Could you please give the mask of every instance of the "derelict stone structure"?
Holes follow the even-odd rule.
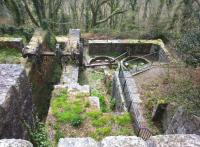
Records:
[[[153,57],[157,60],[162,61],[160,62],[165,62],[169,60],[168,58],[169,54],[162,41],[163,40],[89,40],[88,42],[89,46],[88,51],[89,55],[100,55],[104,54],[104,55],[112,53],[117,53],[122,54],[125,52],[129,52],[127,53],[131,56],[139,55],[143,55],[152,54]]]
[[[15,48],[19,50],[21,53],[22,51],[22,49],[24,45],[23,44],[23,39],[21,38],[5,37],[0,37],[0,47],[4,47]]]

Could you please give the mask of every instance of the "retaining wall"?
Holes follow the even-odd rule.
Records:
[[[153,58],[160,61],[165,62],[169,60],[169,53],[161,39],[155,40],[130,40],[126,39],[128,40],[90,40],[88,41],[89,47],[88,51],[89,55],[108,55],[116,53],[121,54],[128,51],[129,53],[129,55],[144,55],[156,52],[158,52],[152,56]]]
[[[141,138],[145,139],[149,138],[152,135],[148,128],[147,129],[147,124],[145,119],[143,115],[142,100],[140,99],[140,95],[137,88],[135,81],[131,75],[130,72],[121,70],[119,73],[115,74],[113,86],[113,91],[112,96],[116,99],[117,107],[120,111],[123,110],[124,110],[123,107],[125,105],[127,111],[130,112],[131,116],[133,117],[134,123],[134,128],[137,133],[137,135],[143,137]]]
[[[15,48],[19,50],[21,52],[22,52],[22,48],[24,47],[23,43],[23,39],[21,38],[6,37],[0,37],[0,47],[4,47]]]

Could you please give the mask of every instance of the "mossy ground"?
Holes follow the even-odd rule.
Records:
[[[58,142],[60,138],[65,137],[91,137],[97,140],[100,140],[107,136],[130,135],[135,135],[133,130],[131,116],[127,113],[104,113],[100,110],[96,110],[92,109],[88,101],[87,96],[82,95],[74,96],[69,96],[66,92],[61,91],[61,93],[55,97],[53,99],[51,103],[49,115],[47,121],[47,125],[50,133],[49,136],[53,144]]]
[[[101,109],[99,110],[93,108],[88,100],[88,96],[80,94],[76,95],[68,95],[65,91],[61,91],[55,92],[56,94],[51,101],[50,109],[47,120],[47,124],[49,131],[49,137],[53,144],[56,144],[60,138],[65,137],[91,137],[97,140],[101,140],[107,136],[112,136],[125,135],[129,136],[134,135],[134,132],[132,124],[132,120],[129,113],[117,113],[113,112],[110,108],[110,96],[107,92],[107,90],[105,86],[104,81],[105,76],[102,70],[88,70],[87,73],[87,79],[84,78],[90,85],[92,87],[91,91],[91,95],[99,97],[100,101]],[[85,80],[81,82],[86,82]]]
[[[13,48],[0,48],[0,63],[3,64],[3,63],[6,64],[19,64],[21,59],[22,55],[17,49]]]

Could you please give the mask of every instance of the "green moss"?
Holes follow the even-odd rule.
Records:
[[[95,127],[102,127],[106,125],[113,125],[111,124],[115,121],[112,120],[114,120],[112,115],[107,114],[102,116],[98,119],[96,119],[92,121],[92,125]]]
[[[93,120],[99,119],[102,115],[102,112],[100,111],[90,111],[92,112],[88,112],[86,113],[88,117],[89,117]]]
[[[90,72],[88,76],[90,77],[88,78],[95,81],[98,80],[103,80],[104,78],[104,74],[102,72],[98,72],[92,71],[94,72]]]
[[[83,100],[78,99],[71,101],[73,100],[69,100],[68,95],[64,92],[62,93],[61,91],[60,95],[54,98],[51,105],[52,112],[55,117],[59,123],[70,123],[74,126],[76,126],[77,122],[82,122],[82,119],[81,113],[85,111],[85,102],[81,101]],[[78,119],[81,120],[81,121],[78,121]]]
[[[129,113],[125,113],[119,116],[116,116],[115,120],[118,125],[124,126],[130,124],[131,120],[131,117]]]
[[[13,64],[20,63],[20,59],[22,56],[22,55],[17,49],[13,48],[0,48],[0,63],[6,63]]]
[[[73,119],[72,117],[71,124],[73,127],[78,127],[82,124],[83,118],[79,115],[75,116]]]
[[[109,136],[112,130],[112,127],[110,126],[106,127],[104,127],[96,129],[96,131],[90,135],[91,137],[97,140],[102,140],[105,136]]]
[[[96,131],[91,133],[90,136],[97,140],[100,140],[105,137],[111,135],[134,135],[134,132],[132,126],[132,122],[129,113],[126,113],[117,115],[117,116],[110,113],[102,113],[98,111],[93,111],[95,112],[88,112],[89,115],[88,115],[91,120],[92,126],[96,128]]]

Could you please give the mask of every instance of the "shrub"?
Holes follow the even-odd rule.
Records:
[[[36,116],[35,125],[33,128],[30,128],[28,125],[27,127],[29,131],[30,139],[34,146],[35,147],[51,147],[51,145],[48,139],[47,131],[45,126],[46,125],[40,122],[39,121],[39,120]]]
[[[71,125],[74,127],[78,127],[82,124],[83,118],[79,115],[77,115],[73,117],[71,121]]]
[[[83,101],[79,99],[74,100],[76,101],[71,101],[66,97],[68,97],[66,93],[65,92],[61,92],[60,95],[53,99],[51,106],[52,106],[52,112],[53,114],[56,118],[58,122],[62,123],[76,121],[77,119],[81,114],[81,113],[85,111],[85,103],[81,102]]]

